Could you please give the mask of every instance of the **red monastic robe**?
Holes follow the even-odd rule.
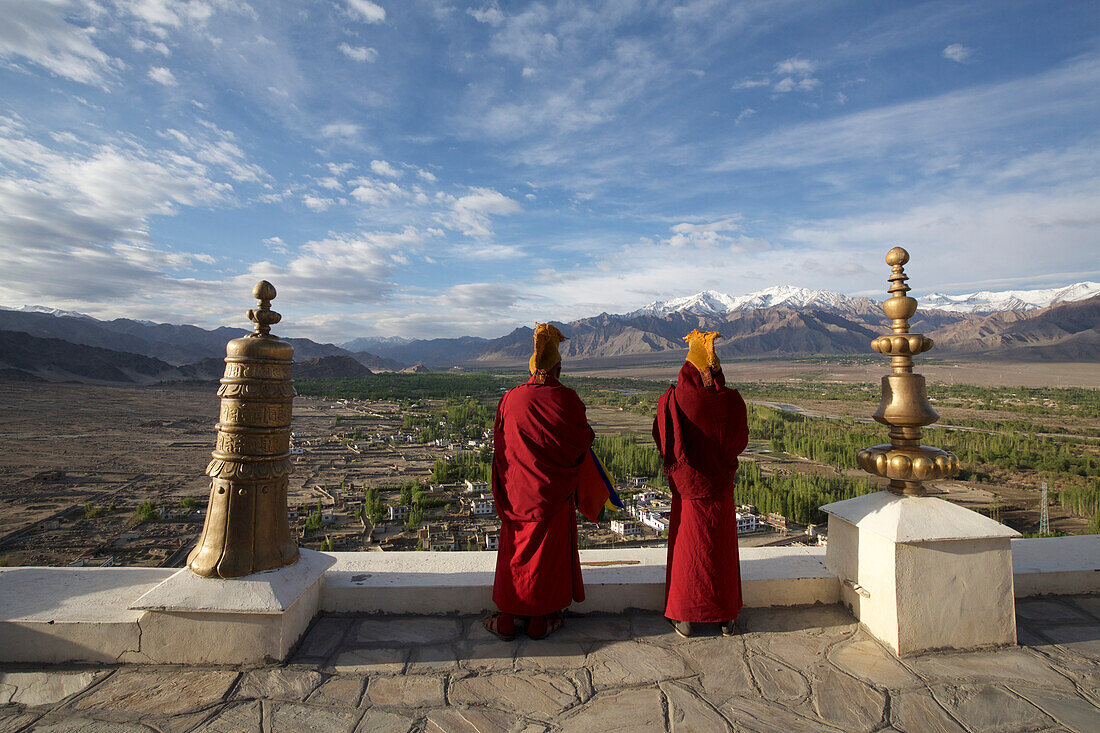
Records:
[[[560,611],[574,601],[584,601],[577,536],[575,500],[580,468],[595,437],[586,419],[585,406],[574,391],[562,385],[551,375],[540,385],[531,380],[506,392],[498,405],[494,434],[493,491],[501,526],[493,599],[501,612],[527,616],[537,616]]]
[[[680,370],[678,384],[668,389],[660,398],[653,431],[673,496],[666,571],[666,617],[679,621],[702,622],[723,622],[735,619],[742,604],[736,526],[734,482],[739,456],[748,441],[747,413],[744,401],[736,390],[726,389],[724,375],[718,370],[710,387],[704,386],[698,368],[686,362]]]

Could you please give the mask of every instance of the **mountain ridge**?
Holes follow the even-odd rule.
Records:
[[[867,353],[870,340],[888,331],[889,324],[878,301],[798,288],[778,287],[736,298],[712,291],[652,305],[629,314],[602,314],[569,322],[551,321],[570,337],[559,347],[564,358],[601,359],[660,357],[684,350],[683,336],[695,328],[723,333],[717,352],[724,357],[773,357]],[[143,382],[215,377],[219,374],[226,340],[244,335],[245,330],[225,327],[209,330],[187,325],[155,324],[122,319],[106,322],[87,317],[0,309],[0,329],[16,357],[0,358],[0,377],[59,379],[67,375],[94,380]],[[911,321],[912,330],[935,339],[939,355],[1042,361],[1098,361],[1100,355],[1100,294],[1083,300],[1063,300],[1045,308],[978,314],[921,307]],[[378,354],[300,338],[285,339],[295,347],[297,376],[362,376],[372,371],[401,369],[412,363],[433,371],[456,367],[521,366],[530,355],[532,328],[523,326],[494,339],[470,336],[427,340],[355,339],[343,345],[354,348],[374,342]],[[43,363],[33,362],[33,351],[12,332],[44,340],[38,353]],[[89,366],[73,361],[73,354],[82,354]]]

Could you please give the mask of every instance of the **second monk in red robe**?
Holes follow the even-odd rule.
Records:
[[[493,491],[501,528],[492,600],[501,611],[482,620],[488,630],[507,640],[515,636],[515,616],[528,617],[527,634],[539,639],[561,626],[561,611],[573,601],[584,601],[577,536],[576,497],[580,468],[595,438],[586,418],[585,406],[575,392],[560,383],[561,360],[557,344],[566,338],[552,325],[539,323],[534,334],[535,348],[530,363],[531,380],[508,391],[498,405],[494,432]]]
[[[713,345],[718,333],[694,331],[683,339],[689,344],[689,353],[676,385],[668,388],[660,399],[652,430],[673,496],[670,521],[666,575],[666,616],[679,634],[690,637],[693,623],[718,622],[724,635],[734,634],[734,621],[742,605],[736,523],[734,484],[739,455],[748,444],[747,407],[738,392],[725,387],[725,379]]]

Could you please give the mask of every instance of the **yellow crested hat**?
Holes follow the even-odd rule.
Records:
[[[690,345],[686,361],[691,363],[702,372],[707,368],[716,369],[720,367],[720,361],[715,351],[714,340],[723,336],[716,332],[705,332],[695,329],[682,339]]]
[[[568,340],[555,326],[547,323],[537,323],[534,332],[534,350],[529,362],[529,370],[532,375],[539,370],[548,371],[562,360],[557,346],[561,341]]]

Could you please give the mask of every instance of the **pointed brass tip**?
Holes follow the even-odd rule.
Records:
[[[889,266],[905,265],[909,260],[909,254],[903,247],[894,247],[887,253],[885,261]]]
[[[252,291],[252,296],[258,300],[265,300],[269,301],[275,298],[277,293],[273,284],[265,280],[260,280],[254,287]]]

